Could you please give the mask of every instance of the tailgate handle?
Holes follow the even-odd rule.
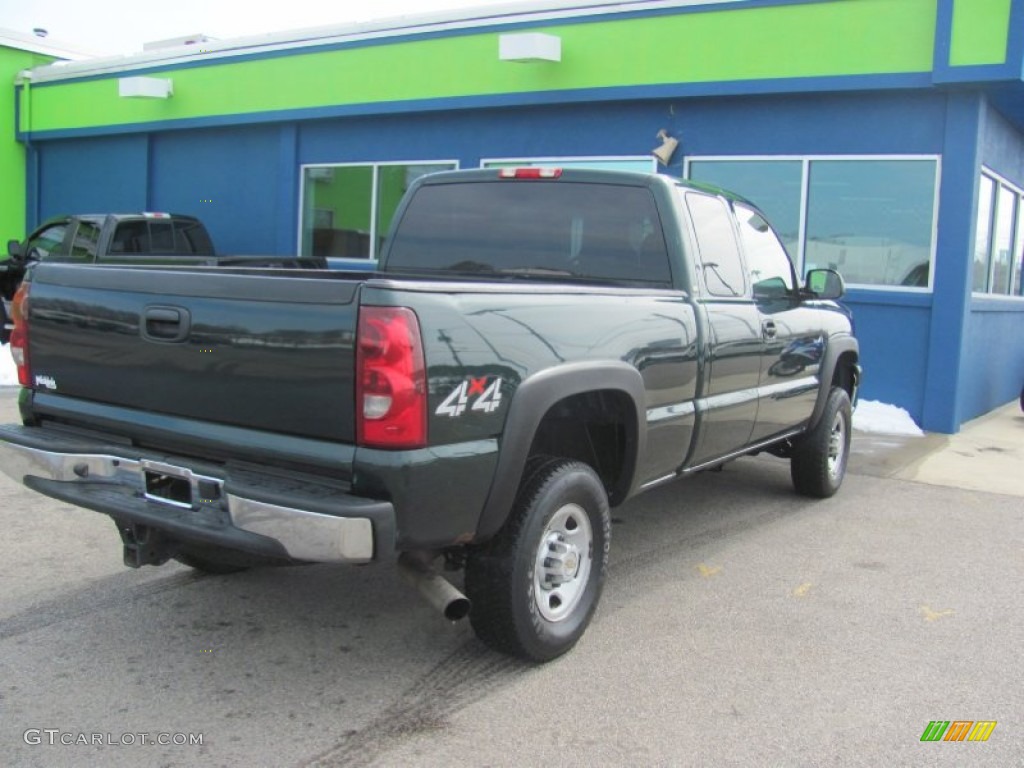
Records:
[[[187,338],[190,328],[190,315],[187,309],[178,307],[166,306],[149,306],[144,309],[141,331],[143,337],[151,341],[166,342],[179,342]]]

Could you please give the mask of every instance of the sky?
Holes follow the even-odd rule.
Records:
[[[490,6],[507,5],[510,0],[368,0],[361,2],[338,0],[249,0],[170,0],[165,2],[141,0],[3,0],[0,16],[0,27],[27,34],[37,27],[48,30],[47,41],[55,45],[65,44],[100,55],[126,54],[141,51],[143,43],[199,33],[221,39],[310,27],[364,21],[453,9],[472,8],[485,9]]]

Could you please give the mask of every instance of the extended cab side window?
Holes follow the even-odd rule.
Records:
[[[769,224],[760,214],[748,207],[737,203],[734,207],[736,214],[740,236],[755,296],[783,296],[793,291],[795,287],[795,276],[790,260],[783,246]]]
[[[100,233],[100,227],[92,222],[80,221],[75,232],[71,247],[71,259],[76,260],[91,261],[95,260]]]
[[[744,297],[746,290],[745,272],[736,240],[730,212],[723,201],[717,198],[698,193],[686,192],[685,199],[693,223],[701,260],[704,283],[709,294],[719,297]]]

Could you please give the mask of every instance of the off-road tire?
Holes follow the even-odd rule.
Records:
[[[496,650],[536,662],[547,662],[569,651],[584,633],[596,609],[606,576],[611,532],[611,522],[606,490],[591,466],[569,459],[549,459],[529,464],[507,523],[492,540],[468,551],[465,582],[467,595],[472,603],[470,622],[479,639]]]
[[[849,456],[852,430],[852,409],[848,393],[840,387],[833,387],[829,393],[823,413],[815,427],[795,441],[791,459],[791,477],[796,491],[803,495],[819,498],[829,498],[838,491],[845,475]]]

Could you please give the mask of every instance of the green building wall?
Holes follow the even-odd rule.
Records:
[[[10,239],[21,239],[25,233],[26,211],[26,193],[25,148],[16,140],[15,125],[15,104],[12,98],[0,98],[0,188],[0,259],[6,259],[6,242]],[[52,62],[54,57],[6,47],[0,45],[0,81],[12,87],[16,76],[22,70]]]
[[[562,39],[563,60],[557,65],[524,66],[498,61],[498,29],[468,30],[459,34],[312,50],[295,49],[284,55],[236,61],[200,52],[185,66],[163,67],[152,76],[173,79],[175,95],[168,99],[117,99],[117,73],[78,80],[50,80],[44,73],[32,87],[31,127],[22,129],[40,132],[122,126],[230,115],[249,115],[351,105],[674,84],[927,73],[932,71],[937,0],[857,0],[727,8],[709,11],[583,21],[568,19],[529,25],[529,30],[557,35]],[[982,33],[988,36],[990,23],[984,22]]]

